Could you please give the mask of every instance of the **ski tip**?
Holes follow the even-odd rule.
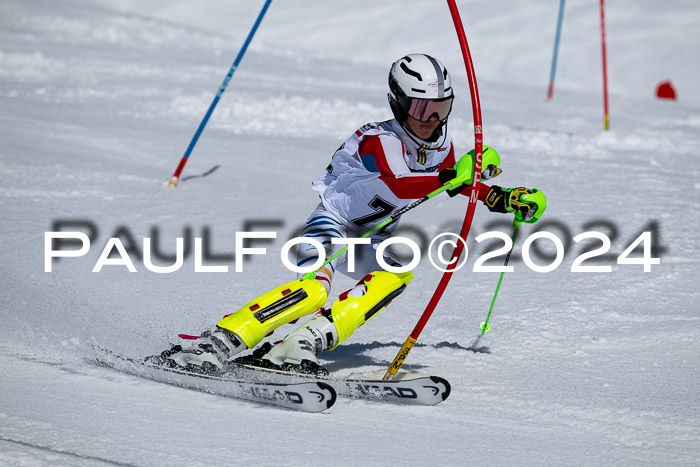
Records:
[[[451,392],[451,386],[449,382],[445,379],[441,377],[435,376],[430,376],[431,380],[437,384],[441,384],[444,385],[445,389],[441,396],[442,396],[442,401],[445,401],[449,396]]]
[[[317,382],[318,387],[322,390],[327,391],[330,395],[326,402],[326,410],[332,407],[336,401],[337,397],[336,391],[330,384],[323,382]]]

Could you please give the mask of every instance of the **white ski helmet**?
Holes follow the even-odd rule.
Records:
[[[437,136],[446,122],[451,110],[454,97],[450,76],[443,64],[439,60],[424,54],[410,54],[393,63],[388,78],[390,91],[388,95],[390,106],[395,117],[403,127],[409,129],[405,123],[408,116],[420,121],[428,121],[434,114],[441,121],[433,137]]]

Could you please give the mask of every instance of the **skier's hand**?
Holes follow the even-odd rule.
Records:
[[[438,177],[440,182],[443,186],[449,184],[456,178],[457,172],[454,167],[450,167],[442,170],[438,173]],[[448,196],[453,197],[462,192],[468,185],[464,183],[453,189],[447,189]]]
[[[467,153],[452,167],[444,169],[438,173],[438,177],[442,185],[448,185],[449,187],[448,193],[452,196],[456,195],[472,182],[473,176],[473,159],[471,153]]]
[[[461,192],[472,183],[473,163],[474,150],[471,150],[461,158],[459,162],[453,167],[442,170],[439,174],[440,181],[443,185],[450,183],[451,188],[447,191],[450,197],[453,197]],[[498,166],[500,163],[500,157],[494,149],[484,144],[482,156],[482,179],[488,180],[499,175],[502,171]],[[459,184],[460,176],[465,177],[461,184]]]
[[[513,188],[503,188],[495,185],[490,188],[486,198],[485,203],[490,211],[505,213],[514,212],[516,220],[520,222],[535,223],[542,215],[546,208],[546,196],[540,190],[521,187]]]

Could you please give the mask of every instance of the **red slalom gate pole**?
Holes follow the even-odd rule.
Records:
[[[432,297],[414,329],[408,337],[384,376],[384,380],[393,379],[404,362],[432,314],[445,290],[454,272],[454,267],[463,251],[472,222],[475,210],[481,177],[483,143],[482,124],[480,104],[474,68],[463,26],[455,0],[446,0],[448,4],[460,45],[467,74],[470,91],[473,114],[475,141],[474,161],[472,190],[463,224],[459,235],[463,241],[457,243],[447,269],[444,273]]]
[[[600,0],[601,33],[602,51],[602,61],[603,83],[604,116],[604,126],[605,130],[610,130],[609,113],[608,88],[607,79],[607,69],[606,46],[606,30],[604,8],[604,0]]]

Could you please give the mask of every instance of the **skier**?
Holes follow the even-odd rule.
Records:
[[[299,246],[297,264],[300,268],[315,263],[319,256],[319,242],[328,258],[344,247],[343,239],[358,238],[390,216],[395,211],[447,184],[450,197],[460,193],[470,197],[473,166],[472,151],[456,162],[452,140],[445,128],[454,98],[450,75],[439,60],[425,54],[410,54],[396,61],[390,69],[388,100],[395,119],[364,125],[348,138],[334,154],[325,172],[311,185],[322,200],[306,222],[301,236],[312,240]],[[356,329],[378,313],[403,291],[414,276],[409,272],[396,273],[383,270],[376,257],[376,247],[394,231],[399,222],[394,222],[370,235],[369,244],[353,245],[354,255],[343,253],[310,276],[299,274],[297,279],[270,291],[220,321],[214,330],[205,332],[188,347],[177,346],[149,359],[159,363],[205,373],[217,373],[240,352],[254,348],[277,327],[313,313],[313,317],[272,348],[267,342],[250,356],[237,359],[268,367],[315,374],[328,373],[318,363],[317,356],[322,350],[334,348],[349,337]],[[523,188],[505,188],[481,184],[477,196],[492,212],[513,213],[521,221],[532,223],[538,220],[546,208],[546,198],[540,190]],[[342,293],[329,310],[323,307],[330,293],[333,276],[337,271],[359,281],[355,287]],[[484,180],[500,174],[498,153],[485,145],[482,162]],[[388,247],[383,254],[384,262],[390,266],[402,266],[398,258]]]

